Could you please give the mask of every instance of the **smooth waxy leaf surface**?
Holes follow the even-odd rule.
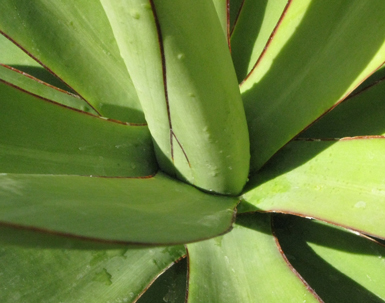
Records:
[[[284,252],[293,266],[297,269],[302,276],[325,302],[350,302],[354,303],[369,302],[384,302],[385,296],[384,284],[385,280],[385,264],[384,260],[385,254],[385,247],[374,241],[356,235],[340,228],[314,221],[288,216],[283,219],[280,215],[279,220],[274,219],[275,231]]]
[[[153,150],[151,137],[146,126],[131,126],[113,122],[88,114],[83,113],[46,100],[40,99],[6,83],[0,81],[1,102],[0,121],[0,173],[64,174],[77,175],[120,176],[134,177],[151,175],[157,172],[157,166]]]
[[[271,35],[279,20],[288,1],[286,0],[269,0],[265,1],[245,0],[243,4],[235,26],[231,36],[231,47],[233,60],[237,73],[238,81],[241,82],[246,78],[247,74],[251,71],[265,47]]]
[[[229,22],[228,17],[229,19],[228,12],[228,5],[229,0],[212,0],[214,4],[222,29],[225,35],[225,36],[227,40],[229,35],[229,31],[228,22]]]
[[[271,232],[269,215],[261,214],[252,214],[254,215],[238,216],[236,225],[230,233],[210,240],[188,245],[189,269],[188,303],[202,302],[213,303],[219,302],[224,303],[231,302],[318,302],[317,298],[296,275],[287,264],[279,251]]]
[[[29,74],[35,77],[59,88],[69,91],[72,90],[66,85],[58,78],[53,75],[36,61],[34,60],[12,42],[0,33],[0,63],[10,66]]]
[[[91,302],[99,303],[112,302],[134,302],[153,280],[175,261],[185,254],[184,246],[153,248],[138,248],[120,245],[110,245],[90,242],[4,227],[0,227],[0,265],[1,269],[0,282],[0,301],[6,303],[16,302],[33,303],[47,302],[45,303],[70,302],[76,303]]]
[[[293,141],[284,148],[251,180],[243,199],[246,203],[238,210],[241,212],[251,210],[256,210],[289,213],[303,216],[312,217],[381,237],[385,239],[385,215],[383,210],[385,205],[385,178],[384,174],[385,152],[385,138],[374,138],[372,139],[362,139],[338,141]]]
[[[259,63],[241,86],[241,90],[249,127],[251,146],[251,170],[256,171],[276,152],[285,144],[319,116],[346,96],[385,61],[384,33],[385,27],[385,2],[380,0],[369,2],[345,0],[305,1],[292,0],[272,40]]]
[[[237,199],[233,198],[205,194],[193,187],[172,179],[159,172],[155,177],[142,179],[138,178],[96,178],[77,176],[30,175],[14,174],[0,174],[0,222],[27,227],[31,227],[79,237],[94,238],[110,241],[126,242],[146,244],[165,244],[186,243],[212,237],[227,231],[231,226]]]
[[[152,1],[150,6],[147,0],[102,2],[112,25],[121,52],[139,95],[155,145],[159,165],[165,171],[204,189],[221,193],[238,194],[246,181],[249,165],[249,142],[245,117],[234,70],[228,48],[213,3],[205,0]]]
[[[68,92],[53,87],[48,84],[29,75],[23,72],[8,66],[5,66],[0,63],[0,79],[9,83],[13,85],[40,97],[54,101],[58,103],[87,112],[89,112],[93,114],[97,114],[85,101],[78,96]]]
[[[358,136],[379,135],[385,135],[385,126],[384,122],[385,106],[385,81],[382,81],[362,91],[343,102],[330,112],[323,117],[308,129],[299,135],[300,138],[337,138]]]
[[[59,1],[53,0],[23,1],[3,0],[0,5],[0,31],[7,35],[40,62],[46,66],[90,103],[101,115],[111,118],[134,123],[144,123],[144,118],[136,93],[120,55],[109,23],[101,6],[98,1],[78,0]]]

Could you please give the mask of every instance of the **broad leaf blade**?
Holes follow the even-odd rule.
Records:
[[[87,112],[89,112],[93,114],[97,114],[92,107],[88,105],[85,101],[78,96],[68,92],[58,89],[19,70],[13,68],[9,66],[5,66],[0,63],[0,79],[22,89],[40,97],[51,100],[64,105]]]
[[[221,26],[226,38],[226,41],[229,37],[229,17],[228,12],[229,0],[212,0],[214,4],[219,19],[221,24]]]
[[[0,34],[0,63],[3,64],[14,67],[35,77],[57,87],[68,91],[72,91],[66,84],[59,79],[53,75],[36,61],[34,60],[24,52],[12,42],[4,36]]]
[[[233,60],[237,74],[238,80],[240,83],[243,81],[253,68],[269,40],[283,12],[288,1],[286,0],[256,0],[245,0],[244,2],[231,36],[231,47]]]
[[[144,119],[134,88],[120,55],[110,26],[99,1],[77,0],[57,1],[51,0],[23,1],[3,0],[0,6],[0,30],[17,43],[30,54],[53,72],[91,104],[103,116],[133,123],[143,123]]]
[[[134,302],[153,280],[175,261],[186,253],[182,246],[155,248],[140,248],[89,242],[49,235],[38,234],[34,232],[4,227],[0,227],[0,265],[1,269],[0,282],[0,300],[5,303],[18,302],[32,303],[83,302]]]
[[[369,234],[385,238],[385,216],[384,212],[385,198],[384,168],[385,158],[385,138],[380,138],[337,141],[293,141],[284,148],[274,157],[264,167],[250,182],[248,190],[243,196],[245,203],[238,211],[259,210],[263,211],[288,213],[303,216],[312,217],[338,225],[343,226]]]
[[[323,117],[308,129],[299,135],[300,138],[336,138],[360,136],[364,136],[385,135],[384,112],[385,114],[385,81],[381,81],[370,87],[347,99]]]
[[[385,2],[381,0],[369,2],[345,0],[305,1],[292,0],[288,9],[272,40],[259,63],[243,83],[241,87],[249,128],[251,144],[251,170],[255,172],[275,153],[286,143],[337,102],[343,99],[384,62],[385,58],[385,21],[383,17],[385,10]]]
[[[152,175],[158,170],[153,150],[151,137],[146,126],[131,126],[105,120],[95,116],[71,109],[47,100],[40,99],[17,88],[0,81],[1,102],[0,121],[0,173],[9,173],[58,174],[134,177]]]
[[[121,52],[134,83],[144,110],[150,131],[154,139],[156,152],[160,167],[169,174],[177,177],[205,190],[226,194],[238,194],[242,189],[246,181],[249,169],[249,141],[244,111],[228,46],[222,32],[218,18],[212,1],[202,0],[158,0],[154,1],[137,0],[133,1],[102,1],[104,7],[112,25]]]
[[[213,237],[229,230],[233,221],[234,209],[238,201],[234,198],[210,195],[204,193],[190,186],[172,179],[159,172],[154,178],[100,178],[94,177],[6,174],[0,174],[0,222],[9,224],[35,228],[78,237],[99,239],[118,242],[148,244],[170,244],[185,243]]]
[[[278,225],[275,231],[284,252],[292,264],[302,276],[317,292],[325,302],[349,302],[353,303],[370,302],[385,302],[384,278],[385,264],[384,260],[385,254],[385,247],[374,241],[356,235],[340,228],[318,222],[290,216],[280,217],[274,219],[274,225]]]
[[[189,268],[188,303],[203,302],[211,303],[256,302],[318,302],[315,296],[291,270],[279,251],[271,232],[269,215],[255,214],[254,215],[238,216],[237,223],[231,232],[223,236],[202,242],[188,245]]]

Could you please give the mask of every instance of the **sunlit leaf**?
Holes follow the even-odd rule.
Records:
[[[296,275],[287,264],[279,251],[271,232],[269,215],[254,214],[238,217],[234,230],[223,236],[206,241],[188,245],[189,270],[188,303],[203,302],[211,303],[256,302],[319,302],[314,294]]]
[[[385,61],[385,46],[383,33],[385,29],[385,2],[381,0],[367,2],[359,0],[334,0],[314,1],[308,0],[298,1],[292,0],[282,21],[259,63],[241,87],[249,128],[251,144],[251,169],[255,172],[274,154],[285,144],[319,116],[346,96]]]
[[[281,150],[251,181],[243,197],[245,203],[240,207],[239,212],[254,210],[289,213],[303,216],[312,217],[381,237],[385,238],[385,178],[384,172],[385,154],[385,138],[373,138],[338,141],[294,141]]]
[[[68,174],[73,175],[123,176],[131,177],[152,175],[158,170],[153,150],[151,137],[146,126],[131,126],[113,122],[54,103],[48,100],[40,99],[4,82],[0,81],[1,102],[0,121],[0,173]]]
[[[119,52],[111,28],[99,1],[77,0],[58,1],[54,0],[21,1],[3,0],[0,5],[0,31],[13,40],[35,58],[54,73],[89,102],[103,116],[133,123],[141,123],[145,121],[136,93]]]
[[[198,190],[193,187],[172,179],[159,172],[154,178],[106,178],[75,176],[6,174],[0,174],[0,222],[27,227],[31,227],[77,237],[94,238],[110,241],[150,244],[170,244],[185,243],[209,238],[223,233],[229,230],[233,221],[234,209],[238,201],[234,198],[221,196],[208,195]]]

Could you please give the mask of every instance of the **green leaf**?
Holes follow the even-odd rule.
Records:
[[[358,92],[357,94],[347,99],[330,112],[323,117],[308,129],[299,135],[300,138],[336,138],[375,135],[385,135],[384,112],[385,114],[385,81],[381,81],[370,87]]]
[[[228,231],[231,227],[234,215],[234,209],[238,201],[234,198],[205,194],[193,187],[172,179],[159,172],[154,178],[105,178],[74,176],[0,174],[0,221],[5,223],[79,237],[100,239],[108,241],[157,245],[184,243],[210,238]]]
[[[262,214],[254,214],[238,217],[234,230],[223,236],[199,243],[188,245],[189,270],[188,303],[203,302],[211,303],[256,302],[318,302],[314,293],[298,278],[285,261],[280,252],[271,233],[270,216]]]
[[[253,68],[265,47],[285,8],[288,1],[286,0],[245,0],[231,35],[231,44],[232,56],[236,71],[239,83],[243,81]]]
[[[274,154],[284,145],[318,117],[346,96],[385,61],[385,46],[383,32],[385,28],[385,2],[381,0],[367,2],[359,0],[296,1],[292,0],[283,18],[259,63],[241,86],[241,90],[249,127],[251,146],[251,169],[254,173]]]
[[[77,109],[94,114],[97,114],[92,107],[88,105],[85,101],[78,96],[63,90],[61,90],[46,83],[19,70],[13,68],[9,66],[3,65],[0,62],[0,81],[2,80],[31,93],[40,97],[51,100],[64,105]]]
[[[377,84],[377,83],[385,78],[385,65],[383,65],[377,70],[369,77],[362,83],[360,85],[352,94],[353,95],[358,93],[368,88],[373,85]]]
[[[322,223],[290,216],[274,218],[274,229],[283,250],[291,263],[301,275],[320,296],[326,302],[346,302],[355,303],[368,302],[384,302],[385,298],[384,279],[385,264],[384,260],[385,254],[385,247],[374,241],[354,234],[340,228]]]
[[[170,266],[176,260],[185,254],[185,250],[182,246],[155,248],[142,248],[119,245],[111,245],[73,239],[10,228],[0,226],[0,265],[1,269],[0,280],[0,301],[6,303],[16,302],[33,303],[44,303],[71,302],[75,303],[92,302],[99,303],[112,302],[134,302],[155,278]]]
[[[121,52],[139,95],[150,131],[154,139],[157,158],[161,169],[206,190],[228,194],[238,194],[245,184],[249,168],[249,142],[246,121],[234,70],[226,40],[223,35],[213,3],[206,0],[161,0],[151,1],[151,6],[147,0],[123,1],[103,1],[102,2],[113,28]]]
[[[0,33],[0,64],[4,64],[12,67],[22,71],[31,75],[52,85],[67,91],[73,92],[66,84],[52,74],[36,61],[34,60],[24,52],[11,41],[4,36]]]
[[[229,0],[212,0],[214,4],[218,17],[220,21],[221,26],[227,40],[229,36],[229,32],[228,21],[229,23],[228,17],[229,19],[228,12]]]
[[[52,0],[23,1],[3,0],[0,5],[0,31],[10,38],[65,82],[91,104],[103,116],[133,123],[144,123],[144,117],[136,93],[121,57],[108,21],[99,1],[77,0],[56,1]]]
[[[256,210],[287,213],[316,218],[336,225],[343,226],[369,234],[385,238],[385,216],[383,211],[385,204],[384,164],[385,160],[385,138],[380,138],[360,139],[336,141],[293,141],[284,148],[251,180],[243,197],[244,203],[238,211],[242,212]]]
[[[151,136],[146,126],[131,126],[109,121],[92,115],[77,111],[45,99],[40,99],[27,93],[21,89],[0,81],[1,102],[0,121],[0,173],[60,174],[67,174],[107,176],[128,176],[132,177],[153,175],[157,170],[157,166],[153,150]]]
[[[186,259],[183,259],[175,264],[159,277],[155,281],[139,300],[138,303],[185,303],[187,264]]]
[[[245,0],[230,0],[230,31],[232,32],[235,25],[238,20],[238,17],[242,9],[243,3],[244,5]]]

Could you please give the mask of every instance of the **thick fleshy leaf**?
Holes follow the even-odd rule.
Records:
[[[299,135],[300,138],[336,138],[375,135],[385,135],[385,125],[384,121],[385,111],[385,81],[382,81],[370,87],[347,99],[330,112],[323,117],[308,129]]]
[[[249,127],[251,146],[251,170],[255,172],[274,154],[284,145],[318,117],[346,96],[385,61],[385,17],[385,2],[381,0],[368,2],[359,0],[326,0],[322,1],[300,0],[292,0],[281,22],[258,64],[241,86],[241,90]]]
[[[24,1],[2,0],[0,6],[0,31],[10,38],[70,86],[91,104],[103,116],[133,123],[144,123],[144,117],[136,93],[119,52],[111,28],[99,1],[77,0],[68,0],[62,1],[50,0]]]
[[[267,302],[319,302],[314,294],[295,274],[282,256],[271,233],[270,222],[270,216],[262,213],[237,217],[237,223],[232,231],[226,235],[202,242],[188,245],[189,270],[188,303],[202,302],[213,303],[229,303],[240,302],[244,303]]]
[[[187,265],[186,259],[183,259],[175,264],[159,277],[157,279],[149,288],[149,289],[144,292],[142,296],[138,301],[138,303],[185,303],[186,287]]]
[[[22,71],[12,68],[13,67],[2,65],[0,62],[0,79],[22,89],[40,97],[51,100],[70,107],[94,114],[97,114],[85,101],[78,96],[63,90],[58,89],[36,78],[29,75]]]
[[[287,0],[265,0],[261,1],[249,0],[245,0],[239,15],[235,26],[231,36],[231,44],[232,56],[235,67],[237,73],[238,81],[242,82],[253,68],[265,47],[284,10],[285,7],[288,2]]]
[[[4,64],[12,67],[22,71],[31,75],[52,85],[65,90],[70,91],[72,90],[63,82],[58,78],[53,75],[41,65],[30,57],[12,42],[0,33],[0,64]]]
[[[144,244],[168,244],[185,243],[213,237],[229,230],[233,221],[234,209],[238,201],[234,198],[206,194],[193,187],[168,177],[160,172],[153,178],[104,178],[77,176],[31,175],[13,174],[0,174],[0,222],[45,230],[77,237],[95,238],[108,241],[137,243]]]
[[[20,302],[27,303],[45,303],[70,302],[77,303],[92,302],[96,303],[115,302],[134,302],[153,280],[175,261],[185,254],[185,250],[183,246],[155,248],[138,248],[120,245],[111,245],[67,238],[6,227],[0,227],[0,301],[6,303]]]
[[[242,212],[256,210],[297,214],[301,216],[312,217],[380,237],[385,239],[385,215],[384,211],[385,201],[385,138],[372,138],[337,141],[293,141],[284,148],[264,166],[262,170],[250,181],[247,192],[243,196],[244,203],[238,211]]]
[[[228,21],[229,23],[228,17],[229,19],[228,12],[229,12],[228,9],[229,1],[231,0],[212,0],[214,4],[215,8],[217,12],[218,17],[220,21],[222,29],[225,35],[226,39],[228,39],[229,35],[229,30]]]
[[[325,302],[348,302],[352,303],[373,302],[385,302],[385,290],[384,286],[385,280],[385,247],[374,241],[354,234],[340,228],[318,222],[290,216],[274,218],[275,231],[282,248],[288,259],[295,268]]]
[[[155,149],[160,167],[166,172],[203,189],[228,194],[238,194],[245,184],[249,169],[249,140],[245,115],[229,50],[225,39],[212,1],[202,0],[161,0],[149,1],[145,0],[125,1],[103,1],[102,2],[113,28],[121,52],[136,88],[145,113],[149,128],[155,142]]]
[[[146,126],[131,126],[109,121],[95,116],[71,109],[48,100],[38,98],[4,82],[0,81],[1,106],[0,117],[0,173],[9,173],[58,174],[136,177],[152,175],[158,170],[153,150],[151,136]]]

